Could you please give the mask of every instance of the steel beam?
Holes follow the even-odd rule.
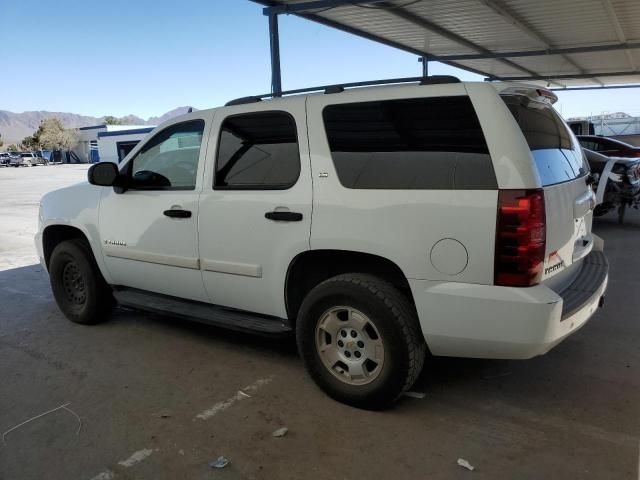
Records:
[[[274,97],[278,97],[282,95],[282,81],[281,76],[280,55],[279,40],[278,17],[275,13],[268,17],[269,25],[270,48],[271,58],[272,82],[272,93]]]
[[[500,0],[478,0],[484,5],[503,18],[509,23],[536,41],[542,44],[547,48],[552,48],[552,41],[536,29],[530,24],[520,18],[506,7]],[[585,73],[583,68],[570,58],[563,54],[561,54],[562,58],[580,73]],[[594,78],[593,81],[603,86],[602,82]]]
[[[625,43],[610,45],[598,45],[579,47],[557,48],[552,48],[541,50],[497,52],[489,54],[465,54],[443,55],[433,55],[429,57],[435,61],[458,61],[505,58],[514,58],[552,55],[599,52],[634,49],[640,48],[640,42]]]
[[[428,30],[441,36],[453,42],[479,52],[487,54],[493,53],[491,51],[432,22],[413,13],[406,9],[393,4],[389,2],[381,3],[381,6],[390,8],[387,13],[409,22],[421,28]],[[533,75],[537,75],[537,73],[512,61],[505,59],[500,59],[501,62],[513,68]]]
[[[613,5],[610,0],[602,0],[603,5],[606,11],[613,26],[619,41],[623,44],[627,42],[626,36],[623,30],[618,17],[616,13]],[[628,61],[631,68],[635,70],[637,66],[631,53],[627,48],[625,52]]]
[[[640,76],[640,71],[629,71],[625,72],[621,71],[615,72],[599,72],[579,74],[566,74],[546,76],[542,75],[528,76],[530,77],[523,76],[501,77],[501,80],[506,81],[532,81],[536,80],[549,81],[567,79],[590,79],[596,77],[608,77],[631,76]],[[604,87],[596,87],[600,89]]]
[[[269,16],[276,14],[294,14],[313,13],[314,10],[322,10],[345,6],[353,6],[356,0],[315,0],[292,4],[268,6],[263,9],[263,14]],[[357,5],[381,3],[386,0],[357,0]]]
[[[335,29],[393,48],[421,57],[427,55],[431,56],[428,52],[414,48],[356,29],[331,20],[312,13],[302,13],[297,15],[303,18],[320,24]],[[500,77],[491,73],[480,70],[450,61],[442,61],[444,64],[482,76],[494,80],[500,80]],[[266,6],[273,7],[278,6],[274,0],[250,0],[256,3]]]
[[[422,63],[422,76],[427,78],[428,74],[428,67],[429,57],[427,56],[421,56],[418,61]]]

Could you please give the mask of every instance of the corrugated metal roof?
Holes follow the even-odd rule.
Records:
[[[640,83],[640,0],[392,0],[374,3],[354,0],[338,6],[301,12],[297,15],[376,40],[419,55],[423,55],[496,79],[522,79],[548,82],[555,86],[597,86],[615,84]],[[252,0],[267,6],[290,6],[307,2],[309,0]],[[522,52],[573,49],[581,50],[550,54],[522,56]],[[605,47],[606,51],[581,51],[593,47]],[[477,58],[478,56],[491,57],[496,55],[510,54],[502,58]],[[475,58],[457,58],[457,56],[474,54]],[[625,44],[634,47],[622,49]]]

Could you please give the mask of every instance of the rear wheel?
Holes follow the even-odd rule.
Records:
[[[305,299],[301,307],[297,324],[297,341],[299,350],[307,369],[314,380],[328,395],[337,400],[361,408],[379,409],[391,406],[403,392],[410,388],[420,374],[426,354],[426,345],[419,327],[414,308],[403,294],[387,282],[368,274],[347,274],[334,277],[316,286]]]
[[[59,307],[66,317],[73,322],[83,324],[94,324],[104,320],[109,314],[115,302],[110,289],[103,278],[87,242],[80,239],[76,239],[62,242],[56,246],[52,253],[49,266],[50,282],[54,296]]]

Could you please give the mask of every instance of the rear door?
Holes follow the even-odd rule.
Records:
[[[214,119],[211,136],[212,149],[207,162],[208,171],[200,202],[199,217],[199,246],[203,280],[210,302],[219,305],[284,318],[286,314],[284,285],[288,268],[294,257],[309,248],[312,193],[304,98],[236,106],[217,111]]]
[[[594,240],[591,233],[592,221],[592,212],[595,205],[595,194],[587,183],[588,165],[578,142],[574,135],[550,104],[534,101],[523,95],[503,95],[502,97],[512,113],[521,129],[532,153],[544,191],[546,212],[546,245],[545,260],[542,280],[551,287],[568,284],[578,272],[579,261],[591,251]]]

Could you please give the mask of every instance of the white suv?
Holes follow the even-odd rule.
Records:
[[[609,274],[600,239],[591,233],[594,200],[588,169],[576,138],[551,106],[556,95],[539,87],[516,84],[465,83],[436,79],[437,84],[401,85],[344,90],[336,87],[323,93],[260,101],[252,96],[220,108],[189,113],[158,126],[121,164],[98,163],[89,170],[89,182],[49,193],[42,198],[36,244],[59,307],[70,320],[88,325],[103,320],[116,303],[267,335],[295,332],[300,353],[311,376],[331,397],[356,406],[381,409],[396,400],[418,377],[427,353],[438,356],[524,359],[543,354],[584,325],[602,302]]]

